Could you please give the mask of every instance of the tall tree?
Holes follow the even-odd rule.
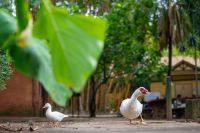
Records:
[[[109,26],[106,35],[105,45],[103,53],[99,62],[98,66],[91,83],[96,83],[92,89],[93,94],[91,100],[90,109],[90,116],[93,117],[95,116],[95,102],[96,92],[98,91],[100,84],[98,83],[105,83],[112,78],[116,78],[120,82],[127,80],[135,87],[130,88],[133,90],[138,86],[145,86],[149,87],[150,83],[150,78],[159,73],[161,76],[165,70],[163,64],[159,63],[160,56],[158,51],[156,51],[156,41],[157,39],[155,27],[157,19],[156,14],[156,3],[154,6],[153,0],[137,1],[132,0],[130,1],[122,1],[113,3],[113,6],[111,10],[105,17],[107,19]],[[158,72],[160,69],[160,73]]]
[[[184,40],[188,34],[190,29],[190,22],[185,11],[178,5],[176,1],[171,0],[167,0],[165,1],[161,1],[163,2],[159,5],[162,7],[161,10],[160,21],[159,26],[160,44],[160,48],[162,49],[166,47],[168,47],[168,70],[166,91],[167,111],[167,119],[172,119],[171,99],[171,78],[172,58],[172,45],[174,44],[178,45],[179,43],[184,41]]]

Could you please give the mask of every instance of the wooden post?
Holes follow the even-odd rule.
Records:
[[[171,76],[168,76],[166,82],[166,114],[167,120],[172,120],[172,110],[171,106],[172,102],[171,97]]]

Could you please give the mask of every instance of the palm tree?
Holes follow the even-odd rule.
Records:
[[[188,39],[188,43],[182,43],[184,44],[180,46],[180,51],[182,52],[186,52],[187,48],[193,48],[194,50],[195,69],[195,78],[196,86],[195,84],[196,92],[196,96],[200,95],[198,94],[198,77],[197,60],[197,48],[199,48],[198,43],[197,41],[200,36],[200,9],[199,11],[200,7],[200,3],[199,0],[182,0],[180,3],[186,10],[190,17],[191,22],[192,24],[192,28],[191,33]]]
[[[161,7],[161,11],[160,18],[158,28],[159,28],[160,44],[160,50],[162,50],[164,48],[168,47],[168,71],[166,87],[166,93],[167,111],[166,109],[167,115],[167,119],[172,119],[171,99],[171,78],[172,58],[172,46],[173,44],[177,45],[184,40],[184,39],[188,33],[188,32],[190,28],[190,24],[189,20],[187,16],[178,3],[177,3],[172,0],[167,0],[163,3],[161,3],[162,9]]]

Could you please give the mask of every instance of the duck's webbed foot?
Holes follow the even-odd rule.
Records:
[[[140,116],[140,120],[141,118],[140,123],[141,124],[146,124],[148,123],[144,122],[144,118],[143,120],[141,113]]]
[[[141,124],[137,121],[132,122],[132,120],[128,120],[131,122],[128,124],[132,125],[136,125]]]
[[[58,121],[54,123],[54,127],[60,127],[61,125],[62,124]]]

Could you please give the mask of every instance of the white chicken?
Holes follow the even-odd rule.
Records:
[[[147,92],[149,91],[143,87],[139,87],[139,88],[135,90],[136,91],[132,94],[131,98],[126,98],[128,99],[123,100],[120,106],[120,111],[123,116],[130,120],[130,124],[132,124],[131,121],[139,116],[140,116],[141,122],[143,124],[145,123],[142,117],[142,114],[141,116],[143,106],[137,98],[140,96],[144,95],[145,94],[149,93],[151,92]]]
[[[52,108],[50,104],[48,103],[46,103],[43,108],[47,108],[45,115],[46,115],[46,118],[53,122],[60,122],[66,117],[67,117],[69,116],[56,111],[52,111]]]

